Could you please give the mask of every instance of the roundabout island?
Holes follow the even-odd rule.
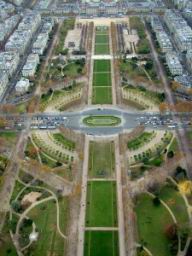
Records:
[[[117,126],[121,124],[121,119],[119,117],[110,115],[106,116],[108,115],[94,115],[92,116],[88,116],[83,119],[83,123],[87,126],[96,127],[104,127],[113,126]]]

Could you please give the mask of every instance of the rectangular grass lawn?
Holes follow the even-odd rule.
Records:
[[[111,64],[110,60],[94,60],[94,72],[111,72]]]
[[[93,84],[94,88],[96,86],[111,86],[111,73],[93,73]]]
[[[98,43],[101,44],[108,44],[109,42],[109,36],[104,34],[105,35],[100,34],[96,34],[95,39],[95,43],[98,44]]]
[[[92,104],[112,104],[112,94],[111,87],[94,87],[93,89]]]
[[[165,234],[166,227],[174,223],[167,209],[161,204],[157,206],[156,207],[153,203],[152,197],[147,194],[143,194],[141,195],[140,195],[137,201],[136,208],[137,219],[138,231],[139,241],[143,241],[141,242],[149,249],[152,254],[152,255],[159,256],[170,256],[172,255],[169,248],[170,242],[168,239]]]
[[[116,231],[86,231],[85,236],[84,252],[84,256],[117,256],[119,255],[118,236],[118,232]]]
[[[109,54],[109,44],[95,44],[95,54],[97,55],[99,55],[102,54],[100,55]]]
[[[88,181],[87,194],[87,200],[86,221],[86,226],[89,227],[110,227],[117,226],[117,208],[116,187],[116,183],[112,181],[90,181],[89,183]]]
[[[107,177],[111,177],[113,172],[114,172],[115,159],[114,152],[114,143],[112,142],[108,142],[104,143],[100,142],[92,142],[90,143],[89,158],[89,176],[92,178],[97,178],[102,177],[100,178]]]

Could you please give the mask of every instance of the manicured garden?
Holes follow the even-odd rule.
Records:
[[[120,124],[121,123],[121,119],[119,117],[113,116],[97,115],[93,116],[90,116],[86,117],[83,119],[83,123],[88,126],[93,126],[97,127],[96,126],[100,127],[105,126],[116,126]]]
[[[99,87],[103,86],[101,87],[111,86],[111,73],[93,73],[93,86],[95,87],[99,86]]]
[[[108,34],[97,34],[96,32],[95,40],[95,44],[109,44],[109,38]]]
[[[134,103],[139,106],[143,109],[152,108],[159,108],[160,103],[164,101],[165,97],[164,93],[159,93],[152,91],[140,86],[136,87],[135,87],[131,85],[125,85],[122,90],[123,97],[126,101],[130,102],[129,101]]]
[[[32,138],[35,144],[41,151],[42,152],[49,157],[59,162],[64,163],[70,163],[68,162],[73,161],[73,156],[72,156],[66,152],[62,150],[62,147],[59,151],[59,149],[54,147],[53,145],[49,145],[49,143],[45,142],[43,138],[37,133],[33,133],[32,136]]]
[[[129,141],[127,145],[128,147],[128,149],[133,150],[135,150],[139,148],[140,147],[141,147],[147,143],[154,137],[155,133],[154,131],[152,132],[143,132],[141,135],[134,139]]]
[[[66,136],[65,138],[63,134],[59,133],[53,133],[52,135],[55,141],[59,143],[60,144],[61,144],[67,149],[71,151],[74,151],[75,147],[75,142],[73,142],[73,141],[66,138]]]
[[[109,45],[107,44],[96,44],[95,47],[95,54],[98,55],[102,55],[109,54],[110,50],[109,52]]]
[[[112,94],[111,87],[94,87],[93,90],[92,100],[92,104],[112,104]]]
[[[112,177],[112,176],[114,173],[115,164],[114,159],[114,143],[112,142],[90,142],[89,155],[89,177],[92,178],[99,178]]]
[[[160,141],[150,148],[146,149],[140,153],[134,154],[132,158],[134,158],[129,162],[136,163],[143,163],[147,165],[151,165],[150,164],[157,166],[160,166],[163,161],[163,159],[161,159],[162,154],[163,156],[164,151],[168,146],[170,143],[173,136],[174,135],[170,132],[168,132],[166,131]],[[153,162],[150,161],[155,161]],[[133,148],[132,149],[133,151]]]
[[[94,72],[109,72],[110,74],[111,70],[111,65],[110,60],[94,60]]]
[[[92,181],[88,182],[87,194],[86,221],[86,226],[89,227],[110,227],[117,226],[117,208],[116,187],[116,183],[112,181]]]
[[[118,232],[116,231],[86,231],[85,236],[84,252],[84,256],[117,256],[119,255],[118,236]]]
[[[100,55],[109,54],[110,51],[109,46],[109,37],[108,30],[104,29],[101,28],[103,27],[97,28],[99,27],[96,27],[95,44],[95,53],[96,55]]]
[[[111,65],[110,60],[95,60],[94,63],[93,83],[93,88],[92,103],[95,104],[111,104],[112,102],[112,92],[110,86],[111,88]]]

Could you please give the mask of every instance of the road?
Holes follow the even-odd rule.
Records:
[[[26,124],[30,121],[31,123],[30,128],[34,130],[53,130],[58,128],[61,126],[74,130],[79,131],[85,134],[96,135],[107,135],[118,134],[127,130],[133,129],[139,125],[144,125],[146,129],[169,130],[183,130],[180,128],[191,128],[191,123],[188,121],[192,118],[192,113],[174,113],[161,114],[158,112],[142,112],[130,111],[120,107],[110,105],[112,106],[86,106],[82,109],[77,111],[71,112],[61,112],[47,113],[27,114],[22,115],[12,114],[4,114],[0,115],[0,117],[7,119],[9,123],[9,127],[12,129],[26,129]],[[121,118],[121,123],[116,126],[104,127],[92,126],[88,126],[84,124],[83,119],[88,116],[94,116],[100,116],[98,115],[106,116],[115,116]]]
[[[167,100],[170,105],[175,106],[175,102],[176,102],[169,85],[166,74],[165,73],[162,65],[160,61],[159,60],[158,55],[155,48],[151,35],[149,31],[146,26],[147,39],[148,38],[150,45],[152,53],[153,58],[156,64],[157,70],[163,84]],[[185,126],[183,129],[176,129],[176,132],[181,150],[185,155],[186,159],[186,166],[188,171],[188,175],[191,179],[192,177],[192,171],[191,173],[192,168],[191,153],[186,134]],[[181,123],[180,118],[172,112],[172,117],[175,123]]]

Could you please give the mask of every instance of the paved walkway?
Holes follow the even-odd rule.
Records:
[[[94,63],[94,59],[91,57],[94,55],[95,47],[95,29],[93,26],[93,31],[92,46],[91,53],[90,68],[89,78],[88,85],[88,105],[91,105],[92,101],[93,87],[93,77]]]
[[[85,230],[88,231],[118,231],[119,230],[118,227],[85,227]]]
[[[116,105],[117,102],[116,97],[116,92],[115,79],[114,75],[115,75],[114,71],[114,67],[113,52],[112,37],[111,30],[111,26],[109,29],[109,43],[110,53],[112,57],[110,63],[111,61],[111,79],[112,95],[112,99],[113,105]]]
[[[89,139],[86,135],[85,139],[84,152],[84,159],[82,175],[82,191],[80,205],[79,225],[78,230],[78,239],[77,252],[77,256],[83,256],[84,254],[84,235],[85,225],[86,207],[86,203],[87,185],[88,165],[89,149]]]
[[[122,187],[121,168],[121,160],[120,153],[119,149],[120,149],[119,141],[119,137],[118,136],[115,140],[115,158],[116,168],[117,192],[117,208],[118,216],[119,234],[119,244],[120,256],[124,256],[126,255],[125,250],[125,233],[124,226],[125,228],[124,219],[124,211],[123,204],[122,191]]]

